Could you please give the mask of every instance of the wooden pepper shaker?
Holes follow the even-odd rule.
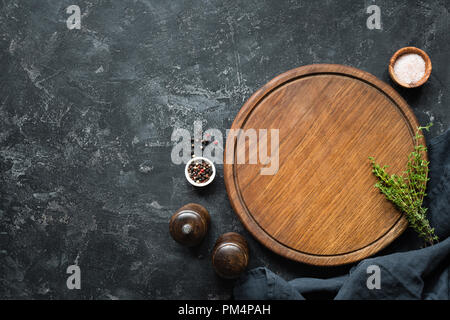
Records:
[[[210,221],[210,216],[206,208],[198,204],[193,203],[189,203],[180,208],[170,219],[169,228],[171,236],[179,243],[186,246],[194,246],[199,244],[204,238],[208,229]]]
[[[230,232],[224,234],[218,238],[212,253],[212,261],[213,267],[217,274],[222,277],[228,279],[233,279],[239,277],[241,273],[245,270],[248,264],[249,256],[248,246],[244,237],[237,233]]]

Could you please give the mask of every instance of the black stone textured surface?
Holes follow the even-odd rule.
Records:
[[[255,241],[244,229],[230,207],[224,187],[222,166],[218,166],[218,177],[207,190],[195,190],[183,177],[183,166],[170,163],[171,134],[175,127],[192,128],[194,120],[201,119],[205,128],[228,129],[245,100],[271,78],[291,68],[313,63],[339,63],[363,69],[391,84],[386,68],[390,57],[399,48],[409,45],[420,47],[430,55],[433,65],[432,77],[421,89],[398,90],[409,103],[421,123],[435,122],[428,139],[443,132],[450,126],[450,60],[450,0],[284,1],[254,0],[247,1],[205,0],[192,1],[140,0],[96,1],[2,0],[0,7],[0,298],[74,299],[227,299],[231,297],[233,282],[219,279],[211,269],[210,252],[220,233],[236,230],[249,240],[251,256],[250,267],[266,266],[287,279],[302,276],[325,278],[347,272],[351,266],[318,268],[289,261],[274,254]],[[211,230],[202,245],[193,249],[182,248],[169,237],[168,222],[171,214],[187,202],[197,202],[208,208],[212,217]],[[67,290],[66,267],[77,263],[82,271],[81,290]],[[371,3],[381,7],[382,30],[368,30],[366,9]],[[66,8],[73,4],[81,6],[81,30],[68,30]],[[401,237],[379,254],[421,246],[419,242],[405,244]]]

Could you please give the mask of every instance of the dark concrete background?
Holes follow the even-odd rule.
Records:
[[[217,237],[223,232],[234,231],[244,234],[249,241],[251,253],[251,267],[266,266],[287,279],[303,276],[324,278],[347,272],[351,266],[332,268],[319,268],[289,261],[266,250],[245,231],[230,207],[225,190],[221,165],[216,180],[206,191],[197,191],[184,180],[183,167],[170,163],[171,133],[176,126],[191,129],[195,119],[202,119],[205,128],[228,129],[245,100],[256,90],[276,75],[295,67],[313,63],[335,63],[353,66],[369,72],[391,84],[386,68],[390,57],[399,48],[410,44],[424,49],[432,58],[433,70],[430,81],[420,89],[399,91],[412,107],[421,124],[435,122],[428,139],[444,132],[450,125],[449,65],[450,41],[448,0],[404,1],[316,1],[168,1],[164,0],[86,1],[18,1],[2,0],[0,7],[0,298],[77,299],[179,299],[226,299],[231,297],[233,282],[216,278],[210,264],[210,252]],[[203,244],[196,249],[186,249],[176,244],[168,234],[168,221],[173,212],[187,202],[197,202],[207,207],[212,216],[211,230]],[[383,30],[367,30],[365,8],[374,3],[381,7]],[[82,15],[81,30],[67,30],[65,8],[72,4],[80,5]],[[82,290],[66,289],[66,267],[78,263],[82,272]],[[404,234],[380,254],[421,246],[419,241],[405,243]]]

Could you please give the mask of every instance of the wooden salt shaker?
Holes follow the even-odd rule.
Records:
[[[249,256],[248,246],[244,237],[237,233],[231,232],[224,234],[218,238],[212,253],[212,261],[213,267],[217,274],[223,278],[230,279],[238,278],[240,275],[246,268],[248,264]]]
[[[210,221],[210,216],[206,208],[198,204],[193,203],[189,203],[180,208],[170,219],[169,227],[170,233],[174,240],[181,244],[189,247],[197,245],[203,240],[207,232]]]

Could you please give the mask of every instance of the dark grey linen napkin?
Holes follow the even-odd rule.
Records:
[[[416,250],[394,253],[383,256],[365,259],[351,269],[349,274],[329,279],[303,278],[286,281],[266,268],[262,267],[251,270],[238,280],[234,289],[234,299],[259,299],[264,300],[271,299],[301,300],[305,299],[305,295],[316,292],[326,293],[327,296],[334,296],[336,300],[361,299],[437,299],[448,300],[450,296],[450,237],[450,129],[442,135],[431,140],[428,144],[430,167],[430,179],[427,189],[428,196],[425,200],[425,206],[429,208],[428,215],[430,222],[440,239],[440,243],[432,246]],[[368,271],[368,266],[378,266],[380,271],[380,288],[369,289],[367,285],[368,278],[374,273]],[[417,234],[409,233],[404,241],[417,242]]]

